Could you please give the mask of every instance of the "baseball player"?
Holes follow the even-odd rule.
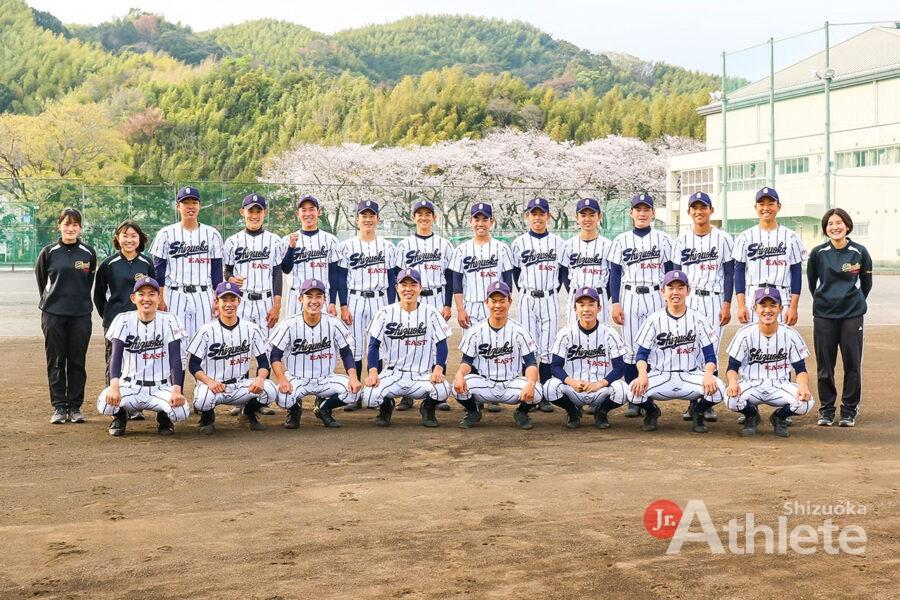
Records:
[[[361,388],[352,353],[353,341],[348,329],[338,318],[322,313],[326,302],[327,285],[321,280],[309,279],[301,283],[298,289],[302,303],[302,311],[280,323],[270,334],[272,371],[278,387],[276,402],[289,413],[283,427],[290,429],[299,429],[303,396],[313,395],[317,398],[314,413],[329,429],[342,426],[331,415],[335,408],[354,402]],[[343,362],[347,375],[336,374],[334,370],[338,354]]]
[[[491,404],[495,403],[518,404],[514,416],[515,424],[522,429],[529,429],[533,427],[528,414],[543,397],[536,357],[537,345],[529,333],[522,325],[507,317],[512,303],[510,286],[504,281],[495,281],[488,286],[485,301],[489,318],[467,330],[461,342],[462,361],[456,374],[453,386],[457,399],[467,412],[458,426],[467,429],[473,427],[481,420],[482,412],[478,406],[478,402]]]
[[[277,392],[275,385],[267,379],[270,368],[266,335],[258,325],[238,317],[242,291],[235,283],[221,282],[215,290],[217,319],[204,325],[191,340],[188,346],[188,367],[196,382],[194,393],[194,409],[201,414],[199,432],[211,435],[215,430],[215,406],[220,404],[241,405],[252,430],[261,431],[267,428],[259,421],[257,413],[260,407],[275,399]],[[256,378],[249,379],[250,361],[255,356],[257,363]]]
[[[775,287],[783,298],[791,298],[779,320],[792,327],[798,321],[798,307],[802,286],[802,264],[809,256],[797,234],[777,222],[777,215],[781,206],[779,196],[774,188],[764,187],[756,193],[756,210],[760,220],[759,224],[743,232],[736,238],[733,254],[735,262],[735,291],[738,305],[737,314],[739,321],[744,324],[755,321],[756,314],[746,306],[746,297],[753,298],[757,289]]]
[[[606,322],[609,316],[609,305],[607,293],[609,275],[608,258],[612,242],[598,232],[598,226],[603,214],[598,201],[593,198],[582,198],[576,204],[576,220],[580,228],[580,234],[566,240],[562,263],[568,270],[567,289],[574,290],[589,287],[597,289],[600,300],[599,317]],[[574,302],[569,303],[567,324],[575,325],[578,319]]]
[[[714,211],[710,197],[705,192],[697,192],[690,197],[687,211],[693,222],[692,230],[681,234],[675,241],[673,253],[673,269],[684,271],[692,284],[690,293],[687,298],[687,305],[703,315],[712,329],[718,332],[714,348],[717,354],[724,330],[724,326],[730,322],[734,272],[734,262],[732,257],[733,239],[729,234],[711,225],[710,217]],[[706,421],[716,422],[717,416],[711,408],[704,416]],[[688,409],[683,415],[684,420],[692,420]]]
[[[108,430],[110,435],[116,437],[124,435],[128,419],[127,413],[145,410],[156,411],[158,431],[162,436],[174,434],[173,421],[184,421],[189,417],[190,407],[182,393],[184,375],[181,360],[181,341],[184,337],[184,331],[177,318],[172,314],[158,311],[161,298],[159,283],[148,276],[135,281],[131,298],[138,310],[122,312],[116,316],[107,331],[106,336],[111,343],[110,383],[98,396],[97,407],[99,413],[114,416]]]
[[[654,199],[648,194],[637,194],[632,198],[630,213],[635,228],[617,236],[612,243],[609,256],[610,277],[609,281],[612,306],[612,321],[623,327],[623,337],[629,351],[626,355],[626,381],[631,381],[636,374],[634,365],[637,333],[648,316],[659,310],[665,304],[660,290],[664,276],[672,267],[672,238],[667,234],[652,228],[655,216]],[[630,403],[624,416],[635,417],[640,416],[640,408]]]
[[[326,294],[329,300],[328,315],[337,316],[335,305],[337,290],[335,283],[338,275],[337,264],[338,259],[335,253],[338,241],[335,236],[318,228],[318,222],[321,212],[319,200],[311,195],[305,195],[298,201],[296,213],[301,225],[300,229],[282,238],[286,251],[282,266],[283,273],[292,275],[292,285],[288,294],[287,314],[291,316],[301,312],[301,306],[299,300],[299,287],[305,280],[314,279],[327,283]]]
[[[665,274],[664,287],[666,307],[650,315],[645,321],[636,337],[638,375],[628,390],[629,402],[644,405],[644,431],[655,431],[661,410],[654,404],[653,399],[667,400],[680,399],[698,401],[691,411],[694,432],[703,434],[707,431],[704,414],[710,407],[724,399],[725,386],[714,374],[716,367],[716,356],[714,350],[716,334],[701,314],[686,305],[686,298],[690,292],[689,281],[684,271],[674,270]]]
[[[281,309],[282,289],[282,262],[287,250],[280,237],[264,229],[264,222],[268,212],[265,197],[252,193],[244,198],[240,212],[245,222],[245,229],[229,237],[224,244],[224,276],[226,280],[236,284],[242,289],[243,297],[239,306],[241,319],[248,320],[264,328],[271,329],[277,323]]]
[[[754,294],[754,310],[757,316],[756,323],[744,326],[738,331],[728,347],[729,362],[726,375],[728,380],[726,405],[732,410],[742,413],[745,417],[742,436],[754,435],[760,422],[758,404],[766,404],[778,408],[769,416],[776,436],[789,437],[786,419],[792,415],[803,415],[811,412],[814,402],[809,388],[805,360],[810,354],[801,335],[791,327],[778,322],[783,309],[780,292],[775,288],[758,288]],[[796,384],[790,381],[791,366],[796,374]]]
[[[212,320],[213,291],[223,279],[223,242],[220,233],[214,228],[199,222],[200,198],[198,190],[192,187],[184,187],[177,192],[176,200],[181,222],[161,228],[156,235],[151,249],[156,277],[161,284],[160,310],[174,313],[183,325],[188,339],[192,338],[201,327]]]
[[[335,250],[338,260],[337,293],[341,306],[341,319],[347,326],[352,326],[353,354],[357,373],[362,373],[362,361],[368,338],[367,332],[376,313],[387,304],[392,304],[396,298],[395,284],[397,271],[396,247],[392,243],[375,233],[379,220],[379,205],[373,200],[363,200],[358,203],[357,212],[358,236],[341,242]],[[344,410],[355,410],[362,405],[359,397],[356,404],[347,406]],[[369,369],[378,365],[366,365]]]
[[[422,285],[420,272],[415,269],[403,269],[398,275],[397,291],[400,298],[398,302],[387,306],[377,312],[370,328],[367,362],[369,370],[366,382],[365,403],[368,408],[379,407],[379,414],[375,421],[376,425],[387,427],[390,423],[395,397],[423,398],[420,410],[423,426],[438,427],[435,411],[438,404],[447,400],[451,392],[445,376],[448,347],[447,339],[452,335],[449,325],[437,309],[419,300]],[[383,356],[385,368],[380,374],[378,367]]]
[[[518,321],[525,326],[538,346],[539,377],[542,385],[550,379],[551,345],[559,327],[559,312],[558,293],[564,282],[568,280],[568,270],[562,264],[565,248],[563,239],[547,230],[547,222],[551,215],[548,200],[541,198],[534,198],[527,203],[526,216],[530,227],[529,231],[515,239],[511,245],[513,264],[513,274],[519,294],[518,299]],[[538,406],[542,412],[553,412],[553,407],[545,397]]]
[[[626,396],[626,384],[622,378],[625,365],[623,356],[626,351],[624,343],[618,332],[598,318],[603,302],[600,297],[603,292],[591,287],[583,287],[572,290],[578,321],[563,328],[557,335],[552,348],[552,377],[544,387],[546,396],[550,401],[566,410],[568,417],[566,425],[570,429],[580,427],[580,407],[584,405],[604,406],[605,410],[595,410],[595,427],[602,429],[608,428],[607,411],[624,403]]]
[[[450,320],[453,294],[450,264],[454,249],[449,241],[433,232],[436,216],[434,204],[427,200],[419,200],[412,205],[413,218],[416,228],[416,233],[400,241],[397,246],[397,268],[402,269],[417,269],[422,279],[421,285],[420,302],[436,308],[445,320]],[[412,407],[412,399],[405,397],[395,408],[399,411],[407,410]],[[438,405],[438,410],[450,410],[449,404],[442,402]]]

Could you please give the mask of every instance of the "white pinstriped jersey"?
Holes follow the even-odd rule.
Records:
[[[124,347],[121,378],[129,377],[133,380],[158,381],[170,378],[170,368],[168,352],[168,346],[171,342],[183,339],[186,333],[175,315],[167,312],[157,312],[155,318],[147,323],[141,321],[137,311],[127,311],[116,316],[107,331],[106,339],[123,341]]]
[[[352,350],[354,341],[347,327],[338,319],[323,313],[320,322],[313,326],[306,323],[301,312],[277,324],[270,334],[271,347],[280,349],[284,352],[282,361],[288,373],[299,378],[319,379],[331,376],[334,372],[341,348],[348,347]]]
[[[215,228],[201,223],[197,230],[187,231],[179,222],[162,228],[155,236],[151,251],[152,256],[166,260],[166,282],[159,282],[167,286],[211,285],[211,260],[223,258],[223,241],[220,233]]]
[[[759,324],[748,324],[738,330],[728,347],[727,352],[729,356],[741,362],[739,373],[740,379],[790,381],[792,363],[808,358],[810,354],[806,344],[799,332],[787,325],[779,325],[774,334],[768,337],[760,331]]]
[[[570,290],[581,287],[590,287],[601,289],[606,287],[609,279],[608,258],[612,242],[602,235],[590,241],[584,241],[578,236],[574,236],[565,242],[562,264],[569,269]]]
[[[273,287],[272,273],[274,269],[279,269],[286,250],[280,237],[268,231],[264,231],[257,235],[252,235],[244,230],[229,237],[226,241],[224,247],[224,265],[234,265],[233,275],[246,278],[242,288],[245,292],[258,292],[272,291]]]
[[[673,262],[681,265],[681,270],[687,274],[691,289],[697,289],[720,293],[724,292],[724,274],[723,265],[732,259],[732,251],[734,244],[732,236],[718,228],[713,227],[707,235],[698,235],[692,231],[682,233],[675,241],[673,253]]]
[[[511,251],[508,245],[501,241],[491,238],[489,242],[484,244],[477,244],[471,239],[457,246],[452,259],[450,268],[454,271],[462,274],[463,284],[463,299],[467,302],[484,302],[487,288],[492,282],[501,281],[503,272],[511,271],[513,267]]]
[[[201,358],[201,370],[214,379],[220,381],[242,378],[248,373],[251,359],[267,352],[267,338],[260,327],[248,320],[240,319],[234,327],[225,327],[220,320],[216,319],[202,326],[187,346],[188,353]]]
[[[565,247],[563,240],[557,235],[550,233],[542,237],[535,237],[529,231],[514,240],[511,245],[511,250],[513,266],[522,270],[517,284],[523,289],[544,291],[558,289],[558,279],[559,267],[562,263]]]
[[[396,266],[396,247],[390,242],[384,238],[377,236],[373,241],[366,242],[357,237],[351,238],[339,243],[335,251],[341,267],[348,269],[348,288],[352,290],[375,291],[382,291],[388,288],[388,270]]]
[[[428,237],[413,235],[403,239],[398,244],[396,250],[397,259],[396,266],[401,269],[417,269],[422,279],[421,284],[423,289],[431,289],[445,286],[449,282],[445,280],[444,270],[449,268],[454,249],[451,243],[443,237],[433,234]]]
[[[747,285],[771,284],[778,287],[790,288],[790,266],[805,261],[809,256],[797,233],[781,225],[771,231],[766,231],[757,225],[737,235],[733,251],[735,260],[746,263],[745,280]]]
[[[475,325],[466,332],[460,344],[460,349],[463,354],[473,357],[473,365],[480,375],[495,381],[509,381],[521,375],[523,370],[522,358],[528,354],[537,353],[537,344],[529,332],[517,322],[511,319],[499,330],[493,328],[487,320]]]
[[[335,236],[319,229],[312,235],[307,235],[300,229],[293,256],[293,267],[291,273],[294,288],[298,287],[305,279],[317,279],[328,284],[328,265],[339,260],[335,250],[339,242]],[[290,245],[290,235],[281,238],[286,252]]]
[[[609,262],[619,264],[622,268],[622,283],[634,285],[661,285],[665,274],[665,268],[664,263],[672,260],[673,239],[667,233],[652,229],[642,237],[635,234],[633,230],[624,232],[618,235],[613,241],[608,258]]]
[[[647,361],[653,371],[663,372],[696,370],[705,364],[702,348],[714,344],[717,337],[702,314],[690,308],[680,317],[672,317],[666,307],[650,315],[640,328],[635,342],[637,346],[648,348],[650,353]]]
[[[412,311],[405,311],[398,302],[381,308],[376,314],[369,329],[369,335],[381,342],[381,356],[388,368],[416,373],[430,372],[435,362],[437,342],[448,339],[452,333],[450,327],[434,307],[421,303]]]
[[[557,335],[552,347],[552,353],[565,359],[564,368],[569,376],[576,379],[597,382],[604,378],[613,367],[612,360],[624,356],[626,349],[624,342],[618,332],[607,324],[598,322],[597,326],[591,331],[585,331],[577,323],[564,327]]]

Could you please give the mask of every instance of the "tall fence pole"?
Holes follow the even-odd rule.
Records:
[[[824,190],[825,208],[827,212],[831,207],[831,167],[832,169],[830,131],[831,127],[830,118],[830,93],[831,81],[834,75],[830,65],[830,27],[828,22],[825,22],[825,59],[824,86],[825,102],[824,145],[825,161]]]
[[[769,179],[769,186],[773,188],[775,187],[775,106],[774,57],[774,38],[770,37],[769,40],[769,77],[770,81],[769,90],[770,142]]]
[[[727,147],[727,85],[726,62],[726,52],[722,51],[722,93],[721,97],[722,119],[722,171],[721,180],[722,194],[723,220],[722,225],[724,230],[728,231],[728,203],[727,199],[728,191],[728,170]]]

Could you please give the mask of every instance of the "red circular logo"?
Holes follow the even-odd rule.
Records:
[[[654,537],[662,539],[668,539],[673,537],[682,516],[682,510],[675,502],[666,499],[662,499],[653,502],[648,505],[644,512],[643,519],[645,529]]]

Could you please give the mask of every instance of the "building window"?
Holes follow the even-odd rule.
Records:
[[[728,178],[727,187],[728,191],[735,191],[756,190],[766,185],[766,164],[762,161],[752,162],[739,164],[729,165],[727,170]]]
[[[796,157],[792,158],[778,159],[775,162],[776,175],[785,175],[807,173],[809,172],[809,157]]]
[[[865,238],[869,236],[869,222],[854,222],[852,237],[860,237]]]
[[[697,192],[703,192],[710,194],[714,192],[713,173],[713,168],[704,168],[691,170],[682,171],[680,175],[680,192],[681,196],[689,196]]]
[[[836,169],[855,168],[877,166],[900,163],[900,145],[892,145],[873,148],[840,152],[836,152]]]

